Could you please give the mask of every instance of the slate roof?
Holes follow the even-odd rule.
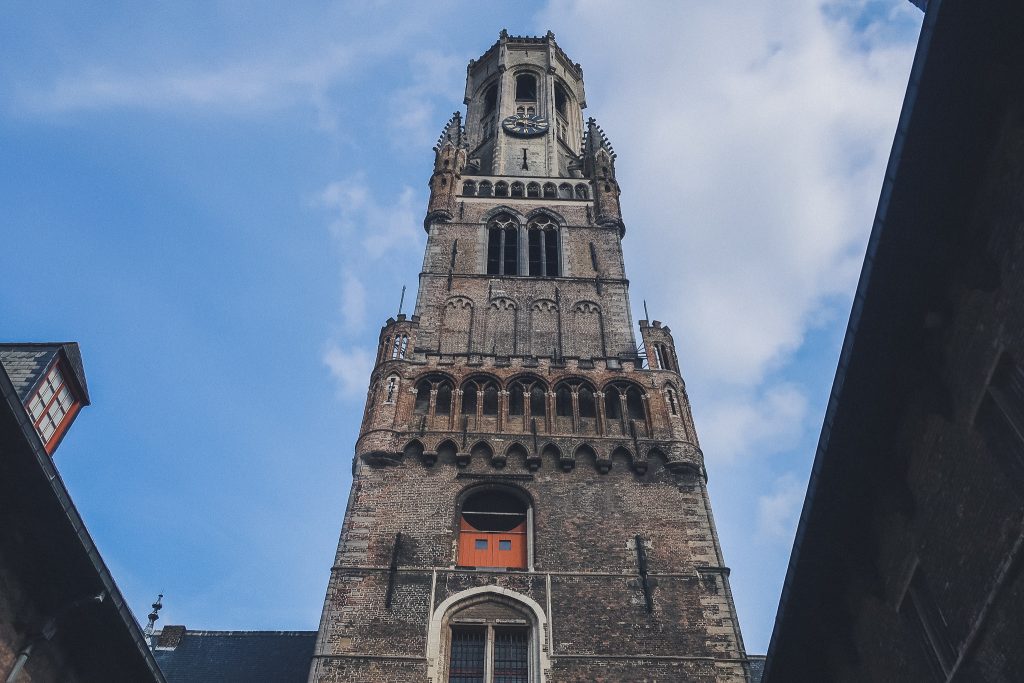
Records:
[[[765,656],[759,656],[751,655],[747,657],[750,670],[750,683],[760,683],[762,679],[765,663]]]
[[[0,343],[0,361],[12,382],[22,403],[26,402],[54,357],[62,351],[65,360],[72,370],[74,378],[80,390],[80,397],[84,405],[89,405],[88,391],[80,352],[77,342],[51,342],[49,343]]]
[[[172,641],[177,645],[172,648],[160,645],[168,640],[162,637],[176,627],[165,627],[162,633],[156,635],[154,655],[168,683],[306,683],[308,676],[316,639],[317,631],[186,631]]]

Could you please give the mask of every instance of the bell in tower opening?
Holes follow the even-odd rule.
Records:
[[[548,683],[575,681],[748,681],[750,673],[706,487],[707,476],[671,330],[659,321],[639,320],[641,344],[636,343],[621,249],[624,232],[612,144],[593,118],[585,122],[583,72],[555,42],[554,34],[523,38],[502,32],[497,42],[468,66],[464,114],[454,113],[438,140],[424,226],[428,237],[414,314],[388,319],[381,331],[365,414],[355,449],[354,478],[322,616],[310,680],[319,682]]]

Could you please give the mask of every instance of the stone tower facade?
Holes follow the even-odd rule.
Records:
[[[635,342],[621,244],[624,235],[613,149],[593,118],[584,123],[585,99],[581,67],[568,58],[551,35],[513,38],[503,31],[498,42],[467,67],[466,119],[456,112],[438,140],[425,225],[428,237],[414,315],[389,319],[382,329],[354,463],[354,479],[324,608],[310,681],[508,683],[620,681],[746,681],[748,666],[707,494],[705,470],[670,329],[657,321],[640,321],[641,346]]]

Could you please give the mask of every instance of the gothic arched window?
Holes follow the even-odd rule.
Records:
[[[516,76],[515,99],[525,101],[536,101],[537,97],[537,79],[533,74],[527,73]]]
[[[645,412],[643,402],[642,393],[637,387],[629,387],[626,392],[626,402],[628,417],[633,420],[645,420]]]
[[[462,192],[464,196],[476,196],[476,183],[471,180],[466,180],[463,185],[463,192]]]
[[[560,275],[559,241],[558,225],[549,216],[541,215],[531,221],[528,226],[528,242],[529,276],[539,276],[556,277]]]
[[[571,185],[567,183],[562,183],[558,188],[558,197],[561,199],[573,199],[573,189]]]
[[[492,192],[492,184],[488,181],[481,181],[479,185],[478,195],[482,197],[487,197],[491,196]]]
[[[669,387],[666,391],[666,394],[670,409],[671,415],[676,416],[678,415],[678,406],[677,402],[676,393],[673,388]]]
[[[513,182],[511,186],[511,197],[524,197],[524,184],[521,182]]]
[[[587,186],[583,184],[578,184],[575,188],[575,193],[577,198],[585,200],[589,198],[589,192]]]
[[[487,274],[494,275],[519,275],[518,258],[518,221],[508,213],[501,213],[494,217],[488,224],[488,247]]]
[[[545,183],[543,187],[543,194],[544,198],[557,198],[557,189],[555,183]]]
[[[503,181],[500,181],[495,184],[494,189],[494,196],[499,197],[508,197],[509,187],[507,183]]]
[[[527,197],[540,197],[540,185],[535,182],[530,182],[527,186]]]
[[[536,420],[537,429],[542,430],[546,428],[546,421],[547,411],[546,407],[547,387],[541,380],[527,376],[512,381],[509,385],[509,394],[508,413],[510,417],[522,417],[528,419],[519,423],[522,428],[528,428],[531,420]]]

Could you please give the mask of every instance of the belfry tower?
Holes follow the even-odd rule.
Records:
[[[354,479],[324,607],[310,682],[535,683],[613,681],[746,681],[750,675],[711,510],[704,467],[670,329],[657,321],[639,321],[641,344],[635,343],[621,246],[624,230],[612,147],[592,118],[585,123],[582,69],[559,48],[553,37],[513,37],[502,31],[499,41],[467,67],[466,121],[456,112],[438,140],[424,227],[428,237],[414,315],[389,319],[383,328],[355,456]]]

